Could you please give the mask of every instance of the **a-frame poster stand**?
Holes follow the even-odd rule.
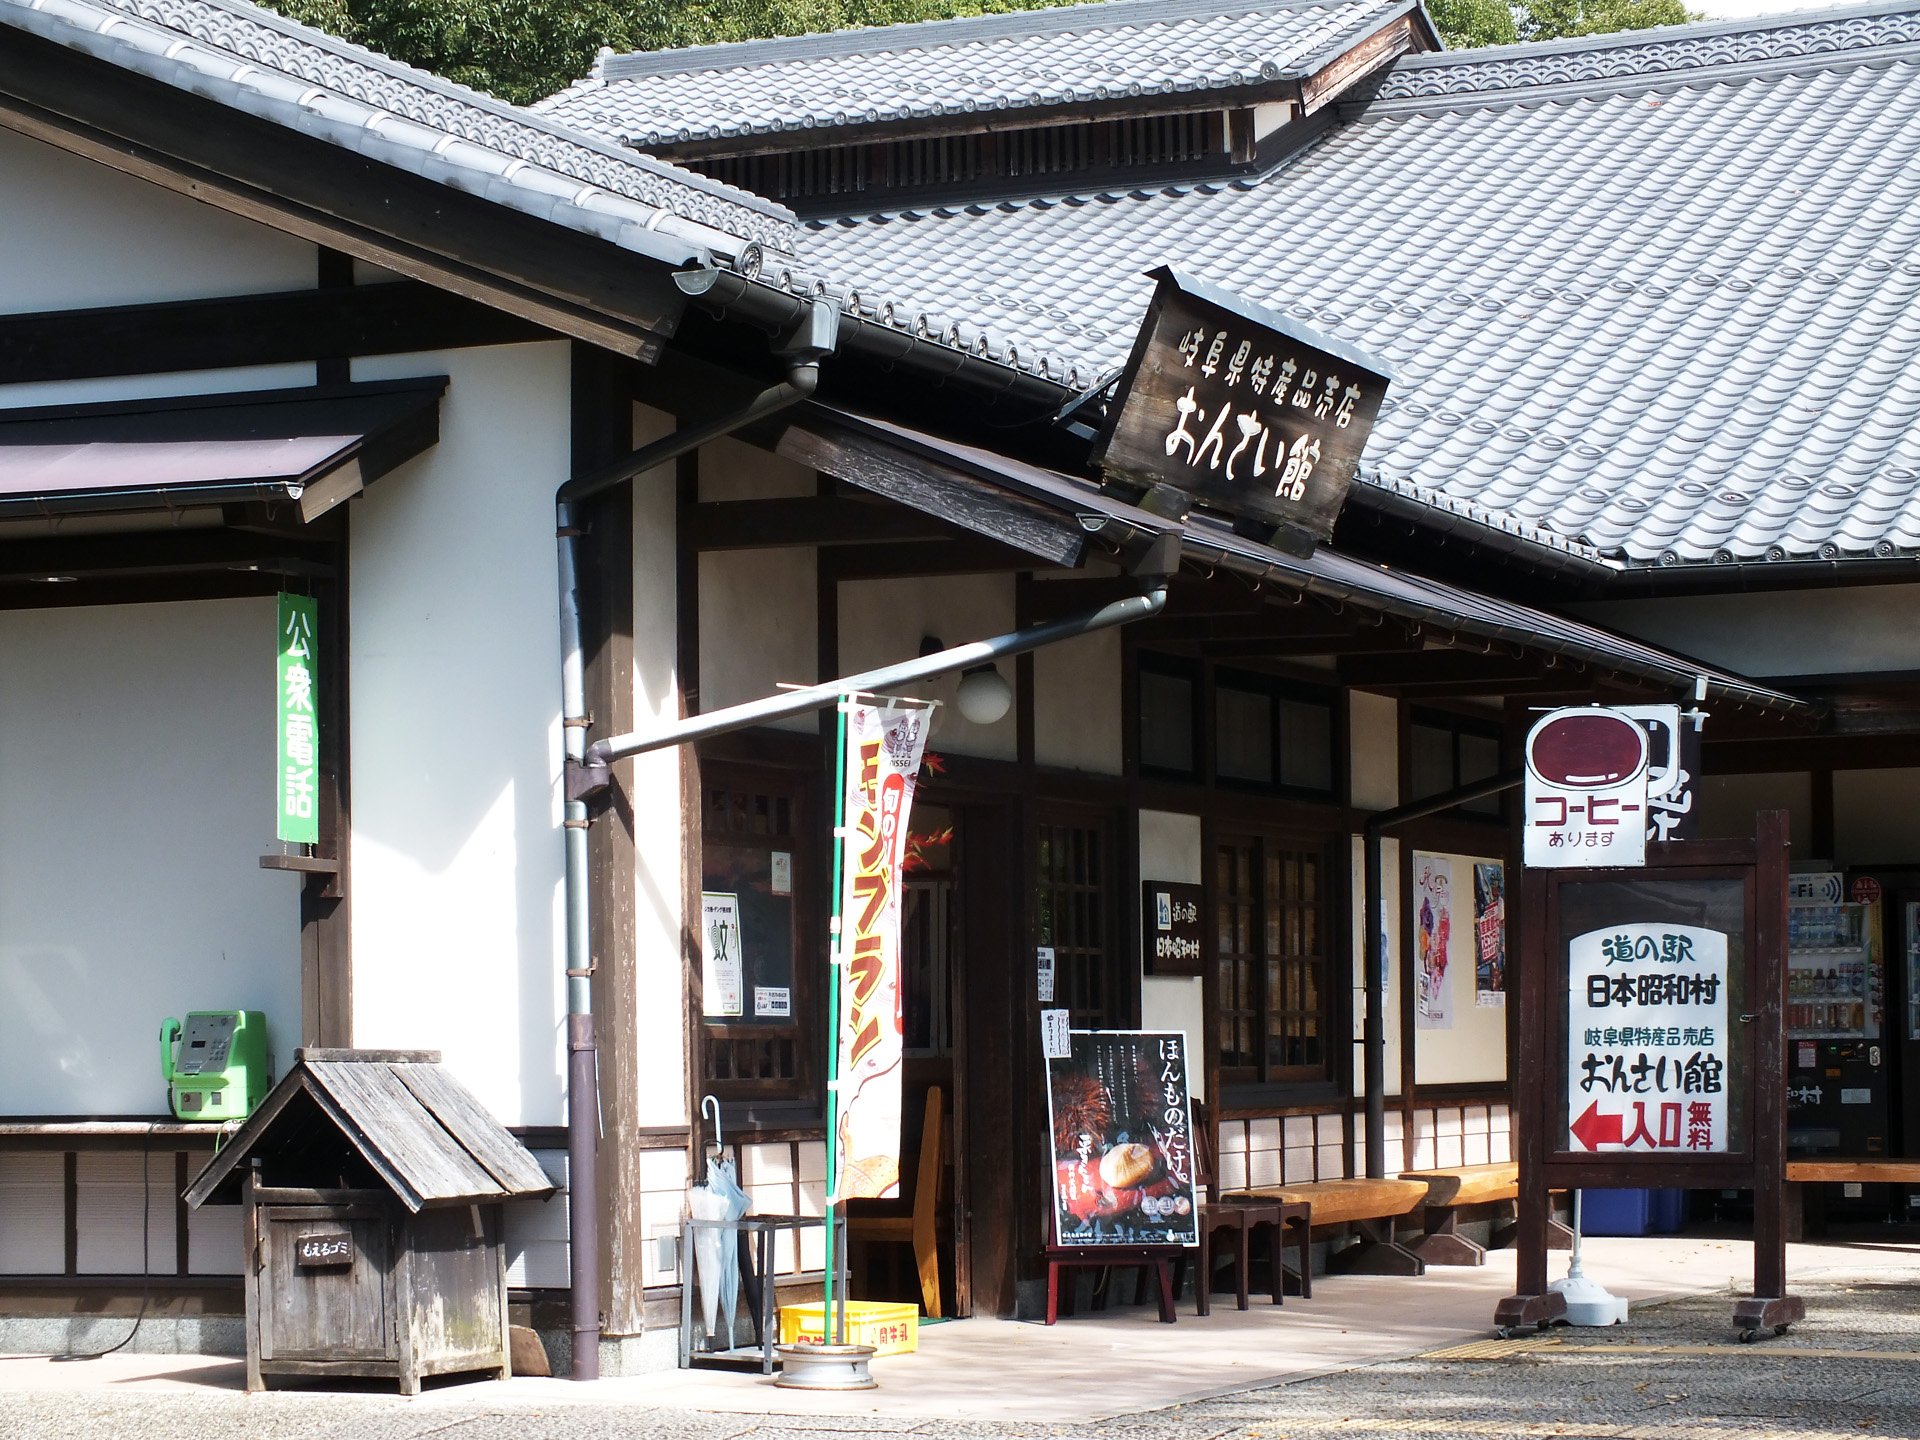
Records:
[[[1785,1046],[1783,1003],[1786,956],[1788,815],[1774,810],[1759,814],[1753,840],[1691,840],[1648,844],[1646,868],[1525,870],[1518,989],[1517,1141],[1519,1170],[1518,1293],[1499,1301],[1494,1323],[1503,1335],[1525,1325],[1544,1327],[1565,1314],[1565,1298],[1548,1288],[1549,1192],[1558,1189],[1665,1187],[1751,1189],[1755,1198],[1753,1297],[1735,1300],[1732,1319],[1745,1341],[1804,1318],[1804,1302],[1785,1293]]]

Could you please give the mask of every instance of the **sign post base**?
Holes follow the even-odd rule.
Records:
[[[1805,1320],[1805,1301],[1798,1297],[1783,1296],[1772,1298],[1755,1297],[1736,1301],[1733,1310],[1733,1322],[1743,1343],[1752,1343],[1761,1329],[1771,1329],[1776,1336],[1784,1334],[1790,1324]]]
[[[1564,1319],[1567,1309],[1566,1297],[1558,1291],[1550,1291],[1538,1294],[1509,1296],[1502,1299],[1496,1308],[1495,1327],[1503,1338],[1510,1338],[1513,1331],[1529,1324],[1542,1331],[1556,1320]]]

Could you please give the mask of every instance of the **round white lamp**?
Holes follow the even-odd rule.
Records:
[[[990,662],[965,670],[958,684],[956,700],[962,714],[971,724],[990,725],[1004,718],[1012,704],[1013,694],[1011,687]]]

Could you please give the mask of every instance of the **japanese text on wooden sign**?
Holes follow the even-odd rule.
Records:
[[[1138,486],[1169,485],[1225,512],[1291,525],[1321,540],[1329,537],[1389,383],[1385,367],[1351,347],[1299,325],[1281,314],[1167,269],[1152,272],[1161,283],[1135,345],[1095,458],[1109,476]]]
[[[1647,733],[1637,721],[1614,710],[1598,707],[1569,707],[1548,712],[1531,728],[1526,745],[1523,859],[1533,867],[1637,867],[1645,863],[1648,757]]]
[[[1180,1032],[1073,1032],[1067,1057],[1047,1059],[1056,1242],[1061,1245],[1197,1245],[1198,1235],[1186,1037]]]
[[[1196,884],[1145,880],[1142,885],[1145,973],[1158,976],[1200,976],[1203,972],[1203,888]]]
[[[319,721],[317,707],[317,600],[281,592],[278,598],[277,732],[278,777],[277,838],[288,843],[317,844],[319,816],[318,783]]]
[[[1632,922],[1575,936],[1569,943],[1568,1008],[1568,1151],[1719,1153],[1729,1149],[1726,1079],[1728,1052],[1728,936],[1716,930],[1670,924]]]
[[[845,739],[839,949],[836,979],[841,986],[838,1078],[837,1191],[829,1200],[898,1197],[904,1050],[900,952],[901,883],[915,781],[925,745],[928,715],[924,708],[888,709],[862,704],[843,704]]]

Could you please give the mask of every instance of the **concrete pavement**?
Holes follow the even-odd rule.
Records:
[[[0,1361],[0,1436],[117,1435],[212,1440],[254,1436],[312,1440],[494,1440],[642,1435],[691,1440],[856,1434],[1004,1437],[1059,1434],[1139,1435],[1144,1440],[1267,1440],[1314,1435],[1635,1435],[1655,1440],[1760,1434],[1819,1440],[1842,1434],[1920,1435],[1920,1249],[1908,1246],[1795,1246],[1794,1289],[1809,1298],[1809,1322],[1784,1339],[1740,1347],[1728,1326],[1728,1280],[1748,1274],[1748,1247],[1737,1241],[1589,1241],[1589,1271],[1623,1294],[1682,1296],[1640,1309],[1628,1331],[1556,1332],[1540,1341],[1490,1342],[1491,1302],[1511,1284],[1511,1256],[1495,1255],[1486,1271],[1436,1270],[1416,1281],[1352,1277],[1324,1280],[1314,1301],[1223,1311],[1161,1327],[1144,1308],[1045,1327],[983,1320],[928,1327],[920,1355],[875,1362],[882,1389],[853,1397],[779,1391],[753,1378],[698,1372],[583,1385],[536,1380],[444,1386],[408,1402],[370,1385],[357,1393],[294,1391],[245,1396],[237,1363],[139,1355],[62,1366],[35,1360]]]

